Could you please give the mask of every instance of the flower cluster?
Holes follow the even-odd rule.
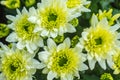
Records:
[[[99,10],[98,14],[93,13],[91,18],[90,21],[90,25],[81,32],[77,29],[78,25],[80,25],[79,23],[79,19],[82,14],[86,12],[86,13],[91,11],[88,6],[89,6],[91,2],[86,0],[41,0],[41,2],[37,3],[37,7],[31,7],[28,9],[24,7],[23,8],[22,10],[16,9],[17,14],[15,16],[13,15],[6,15],[6,17],[10,22],[9,24],[2,28],[0,28],[5,35],[3,35],[4,38],[6,36],[6,41],[12,45],[10,46],[4,45],[1,41],[0,46],[0,64],[0,72],[1,70],[0,76],[0,80],[33,80],[35,74],[37,69],[43,70],[42,71],[42,73],[47,75],[46,79],[49,80],[59,79],[62,80],[73,80],[76,78],[80,79],[80,73],[84,73],[88,70],[92,70],[96,68],[97,63],[104,70],[105,70],[109,67],[110,69],[114,70],[113,74],[119,74],[120,72],[120,64],[119,60],[120,54],[120,34],[118,31],[120,27],[120,23],[116,20],[120,17],[119,13],[114,15],[113,17],[111,8],[109,11],[104,10],[106,11]],[[15,7],[19,7],[20,3],[20,0],[8,0],[4,1],[1,1],[1,3],[6,5],[7,7],[11,8]],[[101,76],[100,80],[104,80],[108,79],[113,80],[113,78],[108,74],[103,74],[105,75]],[[29,3],[31,3],[30,5],[36,1],[33,0],[29,1],[25,0],[25,4],[29,6]],[[69,36],[72,34],[75,34],[74,37]],[[80,35],[78,35],[74,33],[78,33]],[[5,33],[3,32],[7,31],[6,34]],[[10,33],[8,36],[6,35],[9,33]]]

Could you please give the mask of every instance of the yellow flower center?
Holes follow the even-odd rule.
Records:
[[[58,52],[53,53],[52,60],[49,61],[52,61],[51,69],[59,74],[66,73],[70,73],[68,72],[75,71],[73,70],[77,67],[78,68],[80,60],[79,62],[79,58],[77,54],[71,49],[65,49],[67,50],[62,50]]]
[[[112,48],[114,45],[115,34],[114,34],[108,30],[102,27],[98,26],[95,28],[90,28],[90,31],[87,37],[88,40],[85,41],[85,48],[88,52],[92,53],[90,54],[94,56],[94,54],[101,55],[102,55],[103,58],[106,57],[107,52],[112,49]]]
[[[39,12],[40,14],[40,16],[42,23],[41,22],[42,27],[43,27],[49,30],[52,30],[56,28],[58,29],[59,27],[64,26],[67,21],[67,16],[66,18],[67,14],[67,11],[66,11],[62,8],[58,6],[54,7],[51,6],[44,9],[44,10]]]
[[[26,67],[25,69],[26,63],[26,62],[23,58],[23,57],[20,52],[16,53],[15,53],[11,55],[6,55],[2,60],[2,71],[5,76],[6,76],[7,80],[16,80],[17,78],[20,79],[21,77],[25,77],[27,74]]]
[[[57,15],[53,13],[50,13],[48,17],[48,21],[50,22],[51,21],[56,21],[57,19]]]
[[[23,39],[21,40],[32,40],[36,37],[37,38],[39,34],[38,33],[34,33],[33,31],[35,26],[36,25],[32,23],[27,20],[28,16],[27,15],[23,15],[19,20],[19,21],[16,22],[15,26],[17,35],[19,35],[17,36]]]
[[[73,8],[79,6],[81,4],[81,0],[68,0],[67,3],[67,7],[69,8]]]

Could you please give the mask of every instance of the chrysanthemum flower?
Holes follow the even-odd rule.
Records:
[[[36,23],[40,26],[36,27],[35,32],[40,31],[41,31],[41,36],[53,37],[54,38],[58,35],[63,35],[63,33],[70,32],[68,33],[72,33],[76,31],[76,30],[73,25],[69,23],[71,20],[79,16],[78,14],[72,14],[72,10],[69,10],[66,5],[66,0],[42,0],[40,4],[39,2],[37,5],[38,6],[37,13],[39,15],[35,16],[31,16],[29,19],[31,22]]]
[[[30,8],[28,13],[27,9],[26,11],[26,7],[25,9],[24,7],[21,13],[17,8],[17,14],[16,16],[8,15],[6,17],[13,22],[7,26],[13,30],[13,31],[6,39],[6,41],[11,42],[17,42],[17,48],[22,49],[26,47],[29,52],[32,53],[39,47],[43,46],[43,40],[40,36],[40,33],[38,32],[34,32],[34,29],[36,25],[28,21],[28,17],[31,15],[36,15],[34,14],[35,10],[34,8]]]
[[[99,20],[101,20],[106,17],[109,23],[109,25],[113,25],[115,23],[115,19],[116,20],[120,17],[120,13],[113,15],[115,16],[112,15],[113,9],[111,9],[108,11],[104,10],[103,13],[100,9],[99,12],[97,15]]]
[[[61,79],[62,80],[73,80],[74,76],[79,77],[77,78],[81,78],[79,76],[79,71],[82,71],[88,69],[88,68],[83,62],[87,59],[85,58],[86,56],[81,53],[81,49],[77,48],[78,47],[72,48],[70,48],[70,39],[68,38],[66,38],[63,43],[62,43],[57,46],[53,40],[52,39],[48,39],[47,41],[47,45],[49,45],[44,49],[46,50],[39,53],[39,58],[42,62],[43,63],[46,65],[44,69],[43,68],[43,73],[48,73],[47,78],[47,80],[54,80],[52,79],[60,77]]]
[[[120,50],[117,50],[116,54],[113,55],[113,61],[114,63],[112,67],[114,71],[114,74],[119,74],[120,72]]]
[[[39,65],[42,64],[37,61],[38,60],[33,59],[34,55],[35,54],[31,54],[24,50],[18,50],[14,45],[10,50],[10,48],[5,45],[4,46],[1,42],[0,44],[1,47],[0,52],[0,57],[1,55],[0,64],[0,72],[1,70],[0,76],[0,80],[32,80],[33,74],[35,74],[36,70],[36,69],[40,69],[43,67]]]
[[[90,5],[90,1],[84,0],[67,0],[66,4],[68,8],[73,9],[74,9],[75,12],[73,13],[80,13],[81,15],[81,12],[90,12],[90,9],[87,8],[87,5]]]
[[[118,24],[117,24],[113,26],[109,26],[107,19],[105,18],[100,21],[98,21],[97,16],[93,14],[91,21],[91,27],[86,29],[82,32],[82,38],[80,38],[80,44],[81,42],[80,46],[81,44],[85,49],[87,52],[87,58],[89,63],[90,69],[94,69],[94,67],[97,60],[99,64],[103,69],[106,69],[106,59],[108,64],[111,68],[112,66],[112,56],[114,53],[116,48],[119,44],[119,40],[118,40],[120,37],[119,38],[120,34],[118,34],[116,30],[119,29],[120,25]]]

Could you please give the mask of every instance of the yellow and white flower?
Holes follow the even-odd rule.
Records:
[[[59,76],[61,80],[73,80],[74,76],[78,77],[79,78],[80,78],[79,73],[79,71],[83,71],[88,69],[88,68],[83,62],[87,61],[86,60],[86,55],[81,53],[81,51],[82,49],[76,47],[74,48],[70,48],[70,39],[68,38],[65,39],[63,43],[62,43],[57,46],[55,42],[51,39],[49,38],[47,41],[47,47],[45,47],[45,51],[40,52],[38,53],[39,57],[39,58],[42,62],[42,63],[46,65],[44,69],[43,68],[43,73],[47,73],[46,74],[48,73],[47,78],[47,80],[53,80],[55,78],[59,78]]]
[[[30,21],[39,25],[40,26],[36,27],[35,32],[40,31],[41,31],[41,36],[53,37],[54,38],[58,35],[64,35],[62,34],[67,32],[71,33],[76,32],[76,31],[75,27],[71,24],[69,22],[73,19],[79,16],[78,14],[72,14],[72,10],[69,10],[66,5],[66,0],[42,0],[40,4],[39,2],[37,5],[38,6],[37,13],[39,15],[35,16],[31,16],[29,19],[29,21]]]
[[[36,25],[32,23],[29,21],[28,20],[29,16],[32,15],[36,15],[35,12],[36,11],[33,7],[29,9],[29,13],[26,9],[27,8],[23,8],[22,12],[20,12],[17,8],[17,14],[16,16],[8,15],[6,17],[13,22],[7,26],[13,30],[13,31],[6,39],[6,41],[11,42],[17,42],[17,48],[22,49],[26,47],[27,49],[30,53],[34,53],[34,52],[38,47],[42,47],[43,45],[43,40],[40,36],[40,33],[38,32],[34,32],[34,29]]]
[[[84,0],[67,0],[66,4],[69,9],[73,9],[75,11],[74,14],[78,13],[77,14],[79,13],[81,16],[81,12],[90,12],[90,8],[89,10],[87,6],[91,5],[90,4],[90,1]]]
[[[40,69],[44,66],[41,66],[41,62],[40,64],[37,60],[33,59],[34,55],[35,54],[31,54],[24,50],[18,50],[15,46],[15,45],[11,48],[7,47],[7,46],[2,44],[1,42],[0,44],[1,47],[0,52],[0,58],[1,56],[0,61],[0,72],[1,70],[0,76],[0,80],[32,80],[33,74],[35,74],[36,70],[36,69]]]
[[[116,47],[118,47],[120,42],[119,41],[118,39],[120,39],[120,34],[116,32],[118,31],[115,30],[119,29],[120,25],[120,24],[117,24],[113,26],[109,26],[108,22],[106,18],[104,18],[100,21],[98,21],[97,16],[93,14],[91,21],[91,27],[86,29],[82,32],[82,38],[80,38],[80,45],[82,45],[85,49],[87,52],[87,57],[89,64],[91,70],[94,69],[96,61],[97,62],[98,62],[100,66],[104,69],[106,69],[106,63],[105,65],[106,59],[109,66],[110,67],[112,67],[112,55],[114,54]]]

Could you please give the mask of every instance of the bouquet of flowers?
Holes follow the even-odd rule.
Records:
[[[0,80],[120,80],[120,23],[119,19],[120,15],[120,0],[3,0],[0,1],[1,5],[0,33]]]

